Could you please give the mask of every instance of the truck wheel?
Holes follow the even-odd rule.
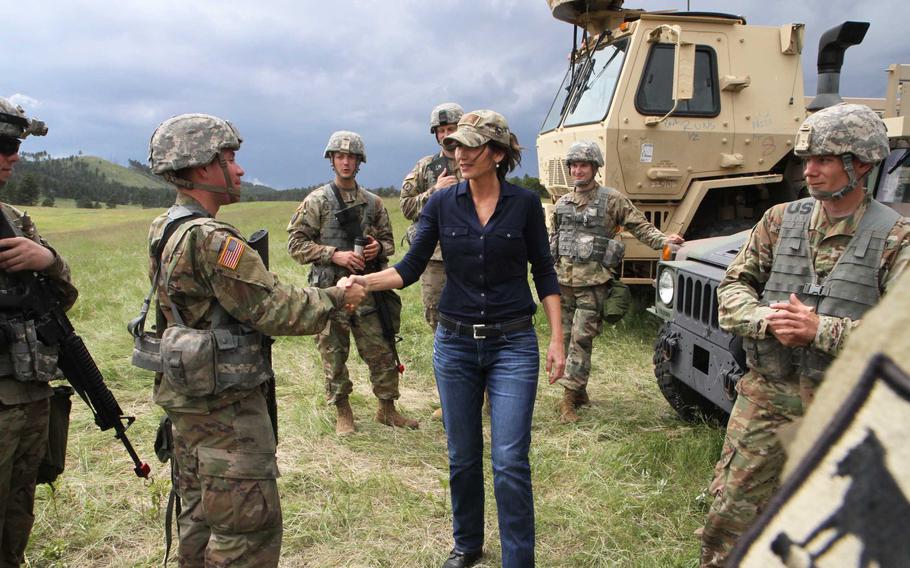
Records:
[[[653,360],[654,364],[654,372],[660,391],[671,406],[682,420],[688,422],[708,422],[721,426],[725,426],[729,415],[672,374],[669,353],[667,348],[669,327],[665,324],[660,333],[656,342]]]

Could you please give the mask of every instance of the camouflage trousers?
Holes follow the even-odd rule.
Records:
[[[47,446],[49,407],[48,398],[34,402],[10,405],[0,404],[0,567],[18,567],[23,561],[24,553],[34,520],[33,511],[37,472]]]
[[[249,396],[205,415],[168,412],[174,427],[174,445],[177,464],[177,490],[182,502],[182,511],[178,518],[180,540],[178,558],[181,568],[260,567],[278,567],[282,537],[282,516],[277,485],[276,445],[263,392],[256,388]]]
[[[561,297],[561,316],[564,333],[564,344],[566,355],[566,365],[564,375],[558,382],[561,386],[574,391],[584,390],[588,384],[591,368],[591,359],[594,340],[603,330],[602,308],[609,292],[609,284],[592,286],[576,287],[560,285]]]
[[[442,290],[446,282],[446,277],[443,260],[430,260],[427,264],[426,268],[420,277],[422,297],[425,319],[435,333],[438,322],[438,306]]]
[[[779,436],[780,429],[800,417],[814,396],[815,384],[808,378],[795,376],[786,381],[771,381],[750,370],[737,384],[738,395],[728,422],[721,456],[715,467],[714,478],[709,490],[714,500],[707,516],[702,536],[701,567],[722,567],[737,541],[750,527],[767,504],[777,489],[786,457]]]
[[[394,400],[399,398],[399,376],[394,355],[382,334],[382,327],[371,295],[367,295],[355,314],[347,318],[331,318],[326,328],[316,336],[317,347],[321,356],[325,378],[326,394],[328,403],[333,404],[338,400],[347,397],[352,391],[353,387],[346,364],[350,351],[350,336],[353,335],[358,353],[369,369],[374,395],[379,399]]]

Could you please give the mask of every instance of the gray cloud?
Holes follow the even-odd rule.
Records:
[[[329,133],[340,128],[362,132],[371,159],[360,175],[365,185],[397,185],[418,158],[434,150],[435,144],[427,129],[428,110],[439,101],[457,101],[467,108],[493,108],[506,115],[526,149],[523,172],[536,174],[535,136],[566,69],[566,55],[571,46],[571,27],[551,18],[545,0],[353,0],[349,2],[174,0],[139,1],[57,0],[18,6],[15,27],[4,28],[6,44],[18,46],[7,62],[6,80],[0,84],[0,95],[17,94],[21,103],[51,126],[50,136],[26,142],[29,152],[44,149],[58,156],[81,151],[122,162],[130,158],[145,159],[149,135],[160,121],[183,112],[206,112],[232,119],[244,134],[245,144],[239,157],[250,177],[278,187],[308,185],[330,177],[321,153]],[[763,2],[693,0],[692,10],[736,12],[754,24],[773,25],[799,21],[807,25],[804,63],[807,93],[815,92],[814,61],[818,36],[826,29],[849,18],[873,22],[865,43],[848,53],[842,91],[853,96],[878,96],[884,90],[886,64],[910,59],[901,29],[910,14],[907,2],[885,0],[861,2],[810,0],[799,3],[771,0]],[[685,1],[627,3],[628,7],[685,9]]]

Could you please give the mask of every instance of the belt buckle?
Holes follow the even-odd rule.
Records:
[[[485,331],[486,326],[483,324],[472,324],[473,334],[473,339],[485,339],[488,337],[485,335],[478,335],[478,331]]]

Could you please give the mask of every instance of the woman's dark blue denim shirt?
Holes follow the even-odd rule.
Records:
[[[441,313],[453,319],[470,324],[506,322],[535,313],[536,307],[528,283],[527,268],[530,263],[538,298],[560,293],[539,196],[528,190],[503,181],[495,210],[485,227],[481,227],[468,186],[468,181],[435,192],[423,207],[411,248],[395,268],[407,286],[418,280],[432,255],[438,241],[441,245],[447,280],[438,308]]]

